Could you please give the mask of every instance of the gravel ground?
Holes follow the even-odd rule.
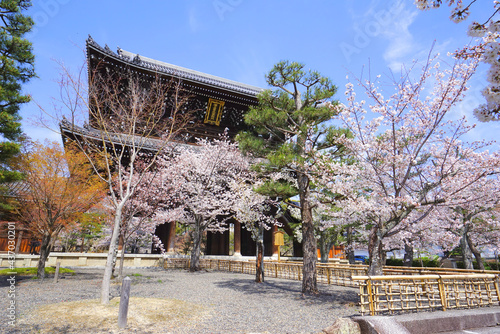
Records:
[[[190,273],[183,270],[167,270],[151,269],[130,269],[125,272],[132,280],[131,296],[136,297],[176,299],[200,305],[208,310],[208,315],[194,324],[173,328],[155,328],[154,333],[317,333],[329,326],[339,317],[346,317],[359,314],[357,289],[345,287],[319,285],[320,294],[316,296],[302,296],[301,291],[301,282],[270,278],[266,278],[266,283],[258,284],[253,281],[254,277],[249,275],[220,272],[206,272]],[[67,275],[54,284],[51,276],[43,282],[25,277],[17,277],[16,287],[17,321],[14,328],[8,325],[8,297],[9,285],[6,276],[0,276],[0,333],[37,333],[43,324],[37,323],[32,316],[37,307],[48,304],[99,298],[99,291],[102,279],[103,270],[78,268],[73,276]],[[119,296],[119,284],[112,286],[112,295]],[[104,333],[114,333],[114,331],[103,330]],[[119,333],[137,332],[141,331],[123,331]],[[74,333],[72,331],[62,331],[58,332]]]

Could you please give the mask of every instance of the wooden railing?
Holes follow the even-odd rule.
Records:
[[[486,273],[491,274],[500,274],[500,271],[499,271],[472,269],[445,268],[435,267],[412,267],[390,266],[384,266],[383,271],[384,275],[418,275],[435,274],[439,275],[458,274],[482,274]]]
[[[499,305],[500,300],[499,281],[499,276],[494,274],[461,274],[456,275],[410,275],[368,276],[352,276],[353,281],[359,281],[361,313],[373,315],[384,313],[389,313],[438,309],[445,311],[449,309],[479,307],[493,305]]]
[[[335,285],[357,287],[359,282],[351,280],[351,277],[357,275],[366,275],[367,270],[366,266],[360,265],[336,264],[317,264],[317,281],[320,283]],[[256,275],[256,266],[254,261],[241,261],[217,259],[201,259],[200,264],[201,268],[205,269],[222,271],[235,272]],[[266,261],[264,267],[264,273],[266,277],[270,277],[297,280],[302,280],[302,263],[298,262],[286,262]],[[190,260],[187,258],[166,258],[164,264],[165,268],[180,268],[185,269],[189,268]]]

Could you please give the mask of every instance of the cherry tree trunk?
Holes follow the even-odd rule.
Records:
[[[369,243],[368,247],[369,255],[369,266],[368,275],[375,276],[383,275],[383,255],[382,257],[383,248],[382,241],[379,235],[379,231],[378,226],[374,225],[370,232]]]
[[[475,258],[480,270],[485,270],[483,260],[482,262],[481,252],[477,249],[472,241],[468,235],[467,237],[468,245]]]
[[[200,217],[196,217],[195,219],[195,223],[193,231],[193,246],[191,252],[190,271],[193,272],[201,270],[200,265],[200,260],[202,232],[201,229],[202,218]]]
[[[16,244],[15,250],[15,254],[19,254],[21,244],[23,235],[24,230],[23,232],[23,230],[19,230],[17,243]]]
[[[329,255],[329,251],[331,247],[332,244],[326,240],[328,238],[325,238],[324,234],[321,234],[320,237],[319,243],[320,255],[320,259],[321,263],[327,263],[328,261]]]
[[[404,257],[403,264],[405,267],[412,267],[414,254],[414,250],[412,245],[411,245],[407,242],[405,242],[405,253]]]
[[[263,226],[259,226],[259,231],[257,240],[256,245],[256,251],[257,255],[256,262],[256,277],[255,282],[260,283],[264,282],[264,231]]]
[[[462,250],[462,254],[464,265],[464,269],[473,269],[473,257],[470,247],[469,249],[468,232],[468,227],[469,226],[465,225],[463,231],[462,237],[460,241],[460,245]]]
[[[110,290],[114,264],[116,260],[116,256],[118,247],[118,241],[120,233],[121,219],[123,203],[116,208],[115,212],[114,225],[111,238],[107,256],[106,262],[101,289],[101,299],[100,297],[101,304],[108,304],[110,299]]]
[[[37,268],[37,276],[38,278],[43,280],[45,277],[45,264],[48,257],[50,253],[50,247],[51,235],[47,233],[45,234],[44,234],[42,238],[42,242],[40,248],[40,253]]]
[[[352,226],[348,226],[347,229],[347,244],[345,252],[346,252],[346,256],[349,262],[349,264],[355,264],[355,254],[353,246],[352,237]]]
[[[123,272],[124,260],[125,254],[126,242],[123,242],[123,245],[121,251],[120,261],[120,265],[118,275],[119,277],[123,277]]]

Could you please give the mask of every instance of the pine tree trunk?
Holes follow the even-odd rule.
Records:
[[[116,257],[118,245],[118,240],[120,233],[121,219],[122,209],[123,205],[116,207],[114,226],[111,238],[107,256],[106,262],[101,289],[101,299],[100,297],[101,304],[109,304],[110,296],[111,279],[112,277],[114,264],[116,261]]]
[[[37,267],[37,277],[42,280],[45,278],[45,264],[48,257],[50,253],[50,247],[51,235],[49,234],[44,234],[42,238],[42,242],[40,248],[40,252],[39,259]]]
[[[317,283],[317,274],[316,269],[317,257],[317,243],[314,232],[314,228],[311,205],[309,199],[309,179],[307,175],[303,174],[299,174],[297,178],[299,191],[302,223],[302,236],[303,258],[303,268],[302,289],[302,293],[307,294],[318,294]]]
[[[412,267],[414,254],[414,250],[412,245],[407,241],[405,241],[405,253],[404,257],[403,264],[405,267]]]
[[[193,272],[201,270],[200,265],[200,260],[202,232],[201,229],[202,218],[196,215],[195,220],[195,224],[193,232],[193,246],[191,252],[190,271]]]
[[[302,225],[303,235],[303,273],[302,292],[306,294],[318,294],[317,283],[316,263],[317,261],[317,252],[316,239],[314,235],[314,227],[311,220],[307,221],[303,221]]]
[[[257,249],[256,250],[257,255],[256,264],[256,277],[255,281],[258,283],[263,283],[264,281],[264,240],[263,242],[264,236],[264,230],[262,225],[260,225],[259,228],[258,236],[256,244]]]
[[[383,248],[382,242],[378,233],[379,231],[378,226],[373,226],[370,232],[369,243],[368,247],[369,253],[369,266],[368,275],[374,276],[378,276],[383,275],[383,258],[382,254]]]

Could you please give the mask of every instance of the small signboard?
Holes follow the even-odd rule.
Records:
[[[284,244],[284,232],[280,231],[276,231],[275,233],[274,231],[274,245],[279,246],[285,245]]]

